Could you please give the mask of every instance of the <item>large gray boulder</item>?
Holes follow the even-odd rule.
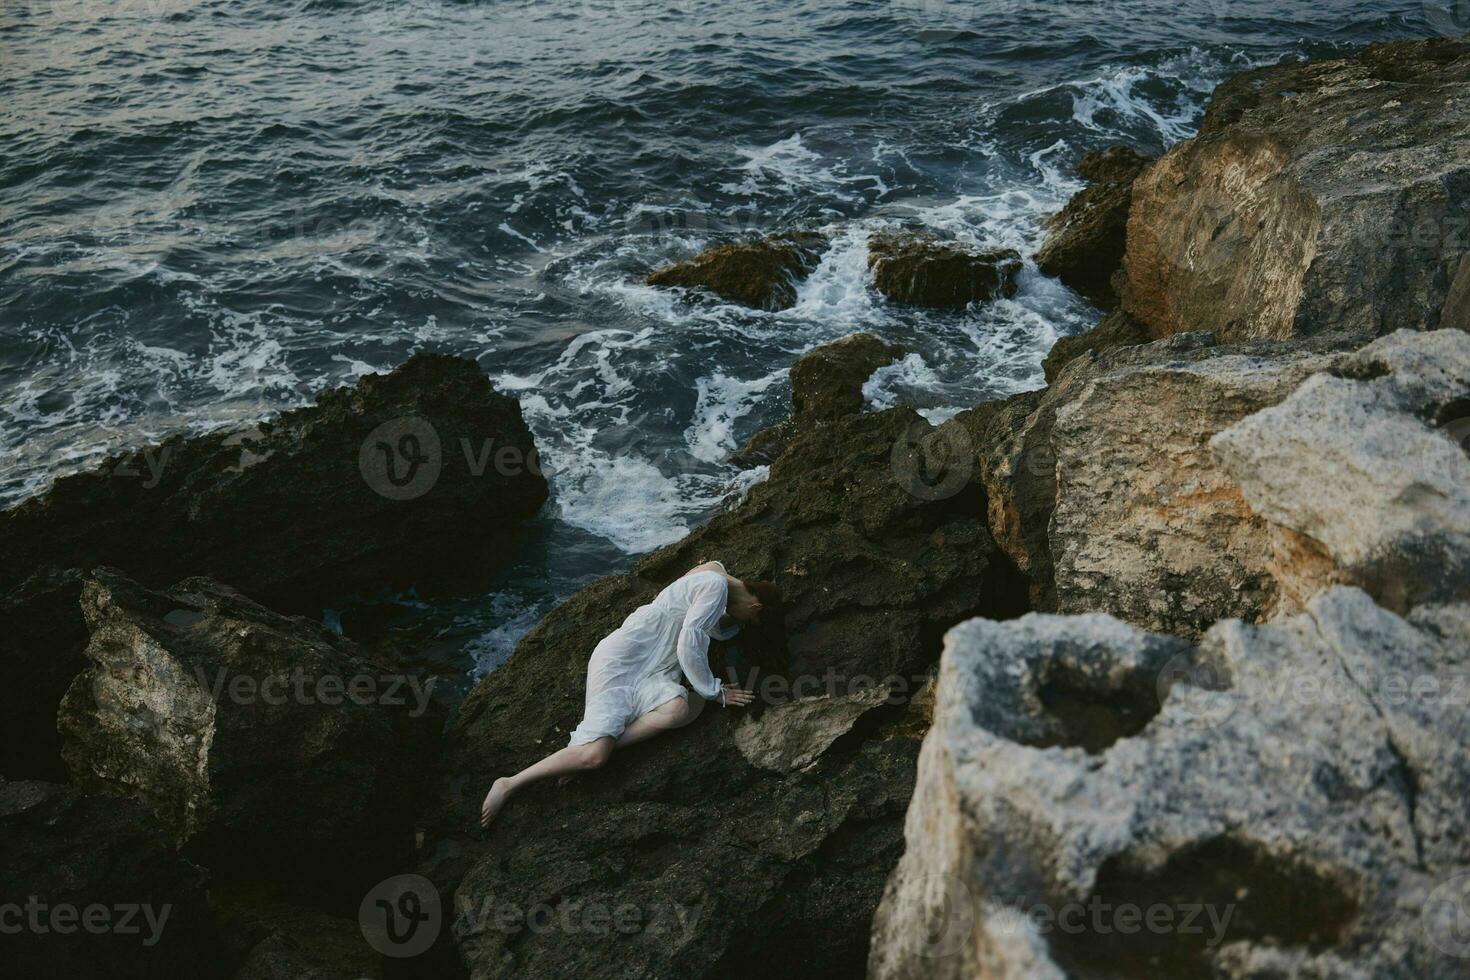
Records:
[[[1331,368],[1334,355],[1307,351],[1201,349],[1186,357],[1162,357],[1144,347],[1129,349],[1154,355],[1143,359],[1118,358],[1088,375],[1086,384],[1057,409],[1050,437],[1055,461],[1055,503],[1046,529],[1059,613],[1104,610],[1139,627],[1195,637],[1223,617],[1260,618],[1276,606],[1276,585],[1267,565],[1270,553],[1264,521],[1251,510],[1234,481],[1218,466],[1210,450],[1210,438],[1241,419],[1283,400],[1314,373]]]
[[[1228,620],[1210,630],[1197,650],[1102,617],[1029,616],[1009,624],[976,620],[950,631],[940,669],[934,726],[925,741],[906,825],[906,850],[875,919],[869,975],[873,980],[1002,977],[1261,977],[1462,978],[1469,947],[1454,927],[1455,902],[1470,899],[1470,838],[1463,801],[1470,790],[1470,734],[1450,693],[1470,665],[1470,607],[1422,606],[1403,619],[1358,590],[1337,586],[1311,600],[1303,613],[1263,627]],[[1140,726],[1136,714],[1141,691],[1157,692],[1153,715]],[[1093,710],[1093,724],[1077,726],[1078,703]]]
[[[414,791],[426,767],[427,748],[440,723],[423,683],[390,664],[369,661],[349,642],[306,619],[281,616],[208,579],[189,579],[164,592],[149,591],[111,570],[99,569],[83,588],[82,604],[91,632],[87,669],[77,676],[61,705],[57,721],[63,737],[63,757],[77,782],[90,790],[137,798],[152,811],[171,838],[216,871],[299,879],[313,887],[354,889],[401,856],[409,848]]]
[[[1269,525],[1272,571],[1285,610],[1296,609],[1313,594],[1334,583],[1358,584],[1386,606],[1402,611],[1422,603],[1470,599],[1470,459],[1461,443],[1470,413],[1470,334],[1448,330],[1422,334],[1402,332],[1375,342],[1326,373],[1315,375],[1281,404],[1253,415],[1214,437],[1210,446],[1226,479],[1240,488],[1247,505]]]
[[[1123,307],[1158,336],[1208,328],[1227,343],[1336,331],[1370,338],[1400,329],[1470,328],[1470,41],[1440,39],[1375,45],[1347,58],[1276,66],[1236,76],[1216,90],[1198,136],[1177,145],[1133,182],[1124,270]]]
[[[1336,582],[1361,585],[1385,602],[1395,590],[1405,594],[1393,608],[1405,608],[1416,599],[1450,599],[1467,566],[1465,454],[1457,443],[1470,417],[1470,337],[1459,331],[1403,331],[1355,353],[1358,341],[1337,336],[1219,347],[1209,335],[1185,334],[1152,343],[1077,356],[1048,388],[963,413],[953,421],[977,456],[993,536],[1029,580],[1033,610],[1070,613],[1105,611],[1142,628],[1196,637],[1222,617],[1261,621]]]
[[[1337,343],[1261,343],[1245,348],[1220,348],[1208,334],[1188,334],[1138,346],[1079,354],[1045,391],[1027,393],[963,413],[949,424],[965,431],[954,439],[973,445],[993,536],[1030,582],[1031,608],[1042,612],[1107,610],[1134,624],[1173,633],[1197,635],[1222,616],[1255,619],[1275,605],[1275,587],[1266,566],[1269,555],[1264,521],[1252,514],[1210,453],[1209,439],[1245,416],[1282,400],[1314,372],[1330,367]]]

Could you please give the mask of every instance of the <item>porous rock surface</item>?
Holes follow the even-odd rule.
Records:
[[[925,743],[906,827],[906,850],[875,919],[870,978],[1009,976],[1226,978],[1272,976],[1447,978],[1463,976],[1463,959],[1441,914],[1458,878],[1470,868],[1462,800],[1470,784],[1470,736],[1446,694],[1470,662],[1470,610],[1465,605],[1423,606],[1405,619],[1377,605],[1361,590],[1338,586],[1313,598],[1302,613],[1262,626],[1222,621],[1193,649],[1100,616],[1029,616],[1011,624],[976,620],[950,631],[941,665],[934,725]],[[1129,677],[1163,701],[1140,731],[1116,722],[1111,745],[1030,738],[1036,730],[1066,729],[1041,693],[1046,673],[1061,668],[1104,705],[1117,705],[1110,687]],[[1447,685],[1428,696],[1421,681],[1432,677]],[[1394,685],[1421,679],[1418,696]],[[1156,907],[1154,927],[1142,927],[1142,916]]]

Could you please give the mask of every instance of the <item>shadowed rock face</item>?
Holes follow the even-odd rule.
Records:
[[[951,242],[944,242],[926,233],[875,234],[869,241],[869,266],[876,290],[895,302],[947,309],[960,309],[972,302],[981,302],[1014,295],[1017,289],[1016,278],[1022,267],[1019,253],[1011,249],[979,250]]]
[[[1470,93],[1470,42],[1437,40],[1376,45],[1347,59],[1278,66],[1239,75],[1217,88],[1198,137],[1175,146],[1133,183],[1122,306],[1157,336],[1208,328],[1226,343],[1339,331],[1370,338],[1400,329],[1470,328]]]
[[[1043,371],[1048,384],[1054,383],[1064,367],[1074,359],[1085,353],[1101,353],[1118,347],[1135,346],[1146,343],[1152,339],[1144,326],[1122,311],[1115,311],[1106,317],[1094,328],[1084,333],[1059,339],[1043,361]]]
[[[171,840],[143,805],[128,799],[82,795],[76,789],[43,782],[0,781],[0,903],[19,905],[23,920],[8,919],[0,970],[13,977],[63,977],[93,980],[119,978],[222,977],[224,964],[208,904],[205,872],[175,852]],[[88,908],[105,906],[108,930],[85,929]],[[32,895],[46,907],[37,911],[40,929],[25,924],[26,906]],[[52,919],[57,908],[75,908],[70,920]],[[151,923],[142,905],[153,914]]]
[[[691,259],[660,268],[649,274],[645,281],[652,286],[704,289],[726,300],[753,308],[774,311],[790,308],[795,303],[797,283],[815,269],[828,246],[827,238],[819,233],[798,231],[769,235],[756,241],[723,245],[708,249]]]
[[[314,909],[286,904],[267,897],[226,889],[215,894],[222,943],[232,965],[231,980],[383,980],[383,959],[365,940],[358,919],[327,915]]]
[[[1047,240],[1036,255],[1037,265],[1044,274],[1056,277],[1100,306],[1109,307],[1117,305],[1118,297],[1111,283],[1114,274],[1120,269],[1126,246],[1127,225],[1132,196],[1132,183],[1152,160],[1125,145],[1085,153],[1076,170],[1090,185],[1070,200],[1063,210],[1050,220]]]
[[[37,572],[9,594],[0,594],[0,662],[9,681],[0,688],[0,774],[11,779],[65,779],[55,721],[57,706],[71,681],[87,664],[82,652],[88,638],[79,603],[82,585],[82,573],[74,570]]]
[[[409,843],[408,813],[425,764],[425,750],[442,719],[392,667],[360,658],[352,644],[305,619],[282,617],[207,579],[188,579],[166,592],[151,592],[109,570],[99,569],[85,585],[82,603],[91,632],[88,669],[75,678],[56,721],[64,738],[63,756],[78,783],[92,790],[136,797],[150,808],[171,837],[214,870],[294,878],[306,884],[351,891],[405,851]]]
[[[273,607],[305,612],[359,588],[444,585],[455,568],[475,568],[478,581],[508,560],[521,522],[537,511],[547,494],[517,402],[496,392],[473,361],[421,353],[390,374],[365,376],[356,386],[323,393],[316,403],[236,433],[175,437],[144,452],[118,457],[89,472],[59,479],[49,491],[0,514],[0,590],[11,588],[38,567],[113,565],[154,588],[190,575],[210,575]]]
[[[628,575],[602,579],[575,595],[528,633],[509,662],[475,686],[450,732],[445,800],[434,815],[424,870],[455,898],[455,940],[472,976],[564,977],[573,975],[772,977],[851,976],[863,971],[868,924],[887,873],[896,859],[917,746],[914,697],[923,687],[943,629],[976,608],[1018,613],[1017,582],[985,531],[984,501],[972,488],[934,500],[907,492],[915,444],[933,429],[912,411],[901,409],[796,425],[766,482],[753,487],[744,502],[679,543],[640,559]],[[719,558],[735,575],[774,579],[787,600],[782,624],[740,639],[741,662],[780,678],[750,713],[709,706],[693,726],[616,754],[605,769],[558,786],[539,784],[512,801],[482,842],[470,832],[489,782],[563,746],[582,712],[586,662],[596,643],[664,584],[706,558]],[[639,924],[617,936],[554,925],[546,931],[503,928],[490,917],[501,907],[526,909],[544,902],[568,910],[626,908]],[[791,732],[793,752],[775,751],[767,734]],[[895,689],[892,705],[870,691],[876,685]]]

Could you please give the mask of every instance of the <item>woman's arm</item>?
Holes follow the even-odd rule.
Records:
[[[697,583],[691,583],[693,598],[686,613],[678,638],[677,654],[682,670],[696,692],[707,699],[720,700],[722,682],[712,674],[708,661],[708,649],[712,631],[716,629],[725,609],[728,587],[722,575],[703,575]]]

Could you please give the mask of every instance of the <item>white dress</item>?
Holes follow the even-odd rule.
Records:
[[[708,667],[709,639],[728,639],[738,633],[738,625],[722,631],[717,624],[726,610],[728,584],[723,574],[713,571],[689,573],[664,588],[652,602],[640,607],[627,617],[621,626],[597,645],[589,661],[583,718],[571,736],[569,745],[587,744],[601,737],[618,737],[631,721],[673,698],[689,696],[680,679],[680,670],[697,693],[708,700],[718,697],[722,684]]]

